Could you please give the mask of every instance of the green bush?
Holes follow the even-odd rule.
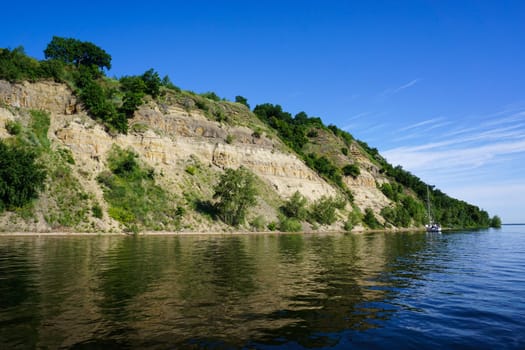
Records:
[[[6,131],[11,135],[15,136],[20,134],[22,129],[22,127],[20,123],[16,121],[7,120],[5,124]]]
[[[221,99],[216,93],[212,92],[207,92],[200,94],[201,96],[211,100],[216,101],[216,102],[221,101]]]
[[[307,136],[309,138],[314,138],[318,137],[318,131],[315,129],[310,129],[312,130],[308,131]]]
[[[303,196],[297,191],[296,191],[288,201],[280,208],[282,212],[286,217],[290,218],[294,218],[298,220],[305,220],[308,214],[307,206],[307,199]]]
[[[193,165],[188,165],[185,169],[186,173],[190,174],[191,175],[195,175],[197,168]]]
[[[33,82],[39,80],[39,79],[52,78],[49,74],[47,69],[42,69],[40,62],[26,55],[23,48],[21,46],[12,50],[5,48],[0,50],[0,78],[12,82],[19,82],[25,80]]]
[[[50,146],[50,142],[47,136],[48,131],[50,126],[50,117],[48,112],[37,110],[30,110],[31,120],[31,130],[36,137],[39,145],[38,146],[48,149]]]
[[[407,209],[402,205],[398,205],[394,207],[386,207],[381,210],[381,214],[386,221],[393,225],[397,227],[409,227],[411,223],[411,217]]]
[[[501,228],[502,222],[499,216],[495,215],[491,220],[490,226],[494,228]]]
[[[162,83],[159,74],[152,69],[148,69],[141,77],[145,85],[145,89],[144,92],[148,94],[154,98],[158,97],[160,93],[160,87]]]
[[[362,221],[370,228],[373,229],[378,229],[382,227],[381,225],[375,216],[372,209],[370,208],[366,208],[365,210],[365,214]]]
[[[100,205],[98,204],[94,204],[92,207],[92,213],[95,218],[103,219],[103,211]]]
[[[344,187],[340,170],[325,156],[318,157],[316,154],[310,153],[305,159],[306,164],[310,167],[318,172],[318,173],[338,186],[342,188]]]
[[[354,178],[355,178],[360,175],[360,169],[357,164],[347,164],[349,165],[345,165],[342,169],[344,175],[347,176],[351,176]]]
[[[273,231],[275,231],[277,228],[278,224],[275,222],[269,222],[267,226],[268,230]]]
[[[250,223],[250,227],[255,231],[261,231],[265,228],[266,224],[266,222],[263,216],[259,215],[251,220]]]
[[[289,218],[282,216],[281,216],[279,220],[279,230],[283,232],[300,232],[302,229],[302,225],[300,221],[294,218]]]
[[[36,162],[37,156],[36,152],[30,148],[21,146],[12,146],[6,144],[0,139],[0,211],[23,206],[32,200],[38,197],[38,192],[44,188],[44,182],[46,178],[46,172],[44,166]]]
[[[233,226],[237,226],[244,223],[247,212],[247,210],[255,204],[257,191],[255,187],[255,177],[247,168],[241,167],[237,169],[226,169],[225,173],[221,175],[220,180],[214,188],[214,197],[217,201],[215,207],[218,216],[226,223]]]
[[[314,221],[320,224],[325,225],[329,225],[335,222],[337,218],[336,215],[336,209],[340,208],[344,205],[344,201],[340,199],[335,199],[327,196],[323,196],[313,203],[310,208],[310,214],[309,218]]]
[[[109,203],[108,214],[109,216],[125,225],[128,230],[133,231],[144,228],[155,229],[177,229],[179,225],[182,214],[174,205],[168,193],[155,184],[153,170],[142,165],[139,161],[136,154],[130,150],[124,150],[117,146],[113,146],[108,156],[108,166],[110,170],[100,173],[96,180],[103,186],[105,200]]]
[[[70,149],[66,148],[61,148],[57,150],[57,152],[63,160],[67,163],[72,165],[75,164],[75,159],[74,161],[73,155]]]
[[[241,96],[235,96],[235,102],[238,103],[239,103],[245,106],[249,109],[250,109],[250,104],[249,106],[248,101],[245,97]]]
[[[176,92],[181,92],[181,89],[175,85],[173,83],[168,75],[167,75],[163,77],[161,81],[161,86],[162,86],[168,89],[172,90]]]

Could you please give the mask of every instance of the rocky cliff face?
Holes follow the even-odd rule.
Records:
[[[62,84],[47,82],[13,84],[0,80],[0,138],[8,137],[4,125],[7,120],[15,120],[22,109],[39,109],[51,112],[51,124],[48,136],[55,147],[65,147],[72,152],[80,184],[102,202],[104,197],[94,178],[106,168],[106,155],[114,143],[125,149],[130,147],[146,162],[164,176],[163,182],[175,192],[180,191],[181,174],[189,161],[196,161],[216,171],[244,166],[250,169],[282,198],[289,198],[296,190],[312,201],[324,196],[335,196],[338,191],[320,177],[291,152],[282,151],[284,147],[277,138],[262,134],[254,135],[253,130],[245,126],[232,126],[210,120],[198,109],[191,110],[180,105],[162,105],[152,101],[141,107],[130,121],[130,134],[112,136],[86,114],[69,88]],[[355,156],[361,166],[361,174],[355,179],[348,177],[344,180],[354,194],[356,203],[362,210],[370,206],[377,212],[390,202],[376,187],[376,168],[354,148]],[[108,219],[104,228],[115,227],[116,223]],[[207,183],[200,186],[211,188],[213,184]]]
[[[40,109],[49,111],[55,114],[73,114],[77,112],[77,99],[66,85],[52,82],[39,82],[33,83],[25,82],[18,84],[13,84],[0,79],[0,103],[17,108],[21,108]]]

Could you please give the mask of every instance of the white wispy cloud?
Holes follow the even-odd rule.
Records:
[[[418,83],[421,80],[418,78],[413,80],[412,80],[409,82],[398,87],[394,89],[392,93],[397,93],[401,91],[411,87]]]
[[[407,130],[419,128],[424,126],[426,127],[443,121],[444,118],[442,117],[436,117],[412,124],[401,128],[399,131],[405,131]]]
[[[462,171],[466,168],[478,167],[483,165],[499,156],[517,153],[525,152],[525,140],[510,142],[502,142],[477,146],[468,146],[463,148],[451,149],[436,149],[445,145],[457,142],[451,139],[450,141],[424,145],[413,147],[401,147],[390,150],[384,151],[383,154],[391,163],[398,164],[417,173],[430,170],[437,170],[446,167],[452,168],[456,171]]]
[[[381,154],[393,165],[400,165],[426,182],[435,185],[449,195],[479,206],[488,211],[491,215],[499,214],[505,222],[525,221],[523,201],[525,197],[525,103],[505,107],[498,111],[486,115],[446,116],[438,116],[424,119],[390,130],[392,147],[381,150]]]
[[[471,119],[464,120],[465,125],[458,124],[455,130],[449,130],[444,126],[453,122],[441,117],[432,118],[403,127],[397,130],[404,135],[397,139],[410,138],[410,144],[385,150],[381,152],[392,164],[401,165],[406,169],[419,175],[439,176],[444,182],[456,182],[458,177],[474,175],[479,178],[481,169],[488,169],[486,175],[497,172],[497,168],[504,164],[521,164],[525,159],[525,108],[519,111],[515,110],[509,113],[495,113],[477,124]],[[437,131],[425,135],[422,131],[427,130],[434,127]],[[509,178],[515,176],[515,174],[508,174]],[[525,174],[520,176],[525,179]]]
[[[384,96],[396,94],[415,85],[421,81],[421,79],[420,78],[416,78],[395,88],[390,88],[383,91],[380,95],[380,96]]]

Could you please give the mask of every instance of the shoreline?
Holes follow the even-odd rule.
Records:
[[[273,234],[277,235],[284,234],[321,235],[328,234],[356,234],[379,233],[393,233],[404,232],[408,233],[419,232],[424,232],[425,228],[405,228],[401,229],[382,229],[366,230],[338,231],[318,231],[296,232],[272,231],[225,231],[221,232],[205,231],[145,231],[136,233],[126,232],[73,232],[63,231],[41,232],[0,232],[0,237],[68,237],[119,236],[188,236],[193,235],[200,236],[207,235],[211,236],[228,235],[264,235]]]

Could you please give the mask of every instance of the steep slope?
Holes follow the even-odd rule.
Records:
[[[213,92],[198,94],[180,89],[151,69],[140,75],[111,79],[104,74],[111,66],[111,56],[93,44],[70,38],[54,37],[45,52],[47,59],[39,61],[26,55],[21,47],[12,50],[0,48],[0,161],[0,231],[134,231],[149,230],[182,231],[283,230],[287,231],[419,228],[428,220],[424,204],[428,192],[434,205],[434,217],[447,227],[477,227],[490,225],[489,214],[475,206],[449,197],[398,166],[394,168],[373,148],[333,125],[325,126],[320,118],[310,117],[303,112],[293,116],[278,105],[262,104],[250,110],[245,97],[237,96],[235,103],[221,99]],[[258,187],[255,192],[251,187],[246,193],[257,193],[256,207],[250,208],[245,223],[233,228],[219,220],[220,202],[215,187],[224,180],[223,174],[235,174],[235,168]],[[229,205],[230,211],[240,207],[236,202]]]
[[[0,137],[6,138],[10,137],[5,127],[7,121],[22,121],[28,110],[45,110],[50,112],[50,125],[48,135],[53,149],[69,149],[74,160],[71,169],[80,187],[98,202],[104,204],[103,194],[96,177],[107,168],[107,156],[113,145],[131,149],[138,154],[140,159],[155,169],[159,183],[182,201],[185,196],[211,198],[211,190],[217,174],[224,168],[244,166],[250,169],[267,185],[265,191],[267,199],[260,202],[267,217],[276,219],[276,208],[282,199],[298,191],[312,201],[324,196],[333,196],[338,192],[292,153],[268,130],[254,137],[254,131],[245,125],[235,124],[235,119],[243,120],[262,130],[267,129],[243,106],[227,102],[215,103],[225,109],[224,114],[232,120],[232,125],[210,120],[201,109],[185,107],[168,94],[161,103],[151,100],[137,111],[134,118],[130,120],[131,132],[127,135],[111,135],[85,113],[73,94],[65,85],[49,82],[28,83],[16,84],[0,81],[0,102],[4,105],[0,110]],[[69,229],[63,227],[54,227],[45,222],[44,215],[35,215],[41,219],[24,224],[18,221],[11,225],[4,221],[3,230],[40,230]],[[102,220],[91,220],[94,225],[78,225],[70,229],[85,230],[119,230],[119,224],[107,216]],[[196,220],[199,214],[193,213],[194,218],[185,220],[192,223],[183,225],[180,229],[195,230],[223,230],[220,224]],[[200,179],[186,171],[187,167],[197,165],[206,176]],[[47,191],[53,192],[53,184],[49,184]],[[38,212],[42,199],[34,206]],[[187,104],[191,96],[185,98]]]
[[[395,170],[377,154],[371,153],[366,144],[357,141],[333,127],[328,128],[319,123],[303,130],[309,135],[298,154],[280,140],[279,132],[259,118],[243,105],[226,101],[216,101],[188,92],[165,89],[160,97],[146,100],[128,121],[129,134],[112,133],[91,118],[70,88],[66,85],[48,81],[13,83],[0,80],[0,138],[7,140],[12,137],[7,130],[8,122],[31,125],[31,111],[40,110],[49,112],[49,127],[46,134],[51,146],[44,160],[58,162],[70,179],[65,191],[77,192],[85,200],[57,198],[57,176],[49,176],[44,193],[28,212],[11,211],[2,216],[2,230],[44,231],[57,230],[97,231],[119,231],[131,228],[107,214],[110,207],[105,199],[99,176],[108,170],[108,155],[114,147],[132,150],[144,165],[154,170],[156,182],[185,213],[182,220],[166,224],[139,226],[140,230],[222,231],[232,229],[214,219],[198,204],[212,201],[214,185],[223,169],[243,166],[251,170],[260,180],[259,200],[250,217],[263,216],[265,225],[279,221],[279,207],[297,191],[311,203],[329,197],[334,198],[349,195],[352,202],[338,209],[337,221],[331,225],[320,227],[314,223],[303,222],[302,229],[342,229],[349,220],[355,230],[373,225],[361,223],[363,213],[370,211],[381,226],[389,228],[401,227],[419,227],[424,220],[423,205],[414,191],[399,184]],[[335,170],[341,181],[336,181],[319,173],[310,161],[324,158]],[[76,205],[80,206],[82,214],[75,220],[64,220],[60,215]],[[341,170],[348,165],[353,166],[354,173],[348,174]],[[413,206],[412,210],[401,213],[409,219],[396,218],[404,209]],[[59,154],[71,154],[71,162],[64,161]],[[396,189],[395,196],[384,190],[385,186]],[[95,207],[100,207],[102,215],[96,213]],[[57,170],[48,166],[53,175]]]

